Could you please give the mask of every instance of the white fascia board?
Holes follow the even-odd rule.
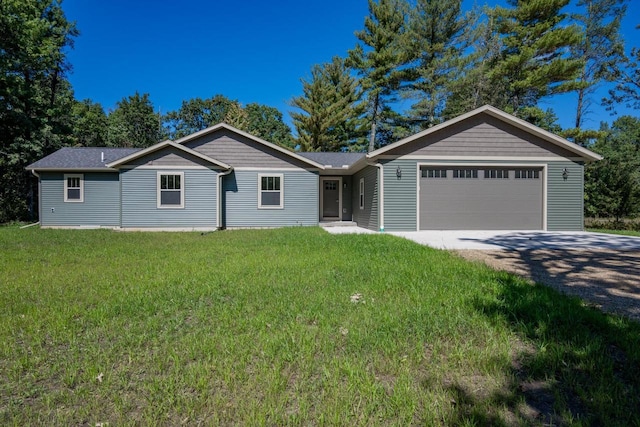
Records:
[[[176,140],[174,143],[181,144],[221,129],[225,129],[247,138],[253,141],[273,149],[319,169],[324,169],[324,166],[277,145],[240,130],[225,123],[220,123]]]

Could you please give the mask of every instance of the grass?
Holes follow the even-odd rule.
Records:
[[[536,425],[541,423],[587,425],[640,425],[640,324],[604,314],[542,286],[534,286],[514,276],[388,235],[330,235],[316,228],[199,233],[118,233],[101,230],[68,231],[0,227],[0,424],[5,425],[140,425],[412,425]],[[359,303],[350,301],[360,293]]]
[[[640,231],[628,230],[622,230],[602,229],[588,229],[588,231],[593,232],[604,233],[613,234],[624,235],[640,237]]]

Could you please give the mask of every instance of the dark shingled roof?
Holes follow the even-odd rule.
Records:
[[[350,166],[359,160],[365,157],[366,153],[336,152],[300,152],[299,155],[321,164],[324,166],[331,165],[331,168],[342,168],[344,164]]]
[[[106,164],[134,153],[140,150],[139,148],[112,148],[90,147],[65,147],[31,164],[26,168],[35,170],[44,169],[102,169],[106,168]],[[101,161],[101,153],[104,153],[104,162]]]

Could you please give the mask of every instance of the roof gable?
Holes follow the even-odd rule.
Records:
[[[484,106],[428,129],[389,145],[373,151],[367,154],[367,158],[374,158],[383,154],[393,151],[416,141],[443,131],[452,130],[455,126],[472,119],[480,115],[485,114],[518,130],[521,131],[521,139],[526,140],[526,135],[531,135],[549,143],[558,148],[551,151],[558,154],[563,152],[571,153],[587,161],[601,160],[602,156],[569,141],[559,136],[533,125],[523,120],[488,105]]]
[[[225,163],[221,162],[189,148],[178,144],[172,141],[168,140],[156,144],[152,146],[110,163],[106,165],[111,168],[117,168],[132,162],[143,157],[148,156],[160,150],[163,150],[167,148],[171,148],[180,152],[182,152],[189,156],[202,160],[205,162],[223,169],[231,169],[231,167]]]
[[[301,164],[305,166],[320,169],[324,169],[323,165],[317,162],[290,151],[284,148],[223,123],[220,123],[200,131],[176,140],[177,144],[188,146],[199,152],[205,152],[205,148],[201,149],[197,148],[208,142],[206,136],[214,136],[215,133],[224,134],[235,134],[240,138],[234,138],[235,141],[245,143],[266,154],[280,158],[286,158],[290,163],[297,164]],[[225,159],[230,163],[233,161]],[[216,157],[220,156],[216,152]],[[234,168],[237,165],[233,164]]]

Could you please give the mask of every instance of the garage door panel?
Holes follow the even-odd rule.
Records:
[[[542,179],[514,179],[514,174],[511,170],[509,179],[493,179],[485,178],[482,170],[478,173],[479,178],[459,179],[452,178],[452,173],[450,169],[447,178],[420,178],[420,229],[488,229],[542,229],[542,208],[543,204]]]

